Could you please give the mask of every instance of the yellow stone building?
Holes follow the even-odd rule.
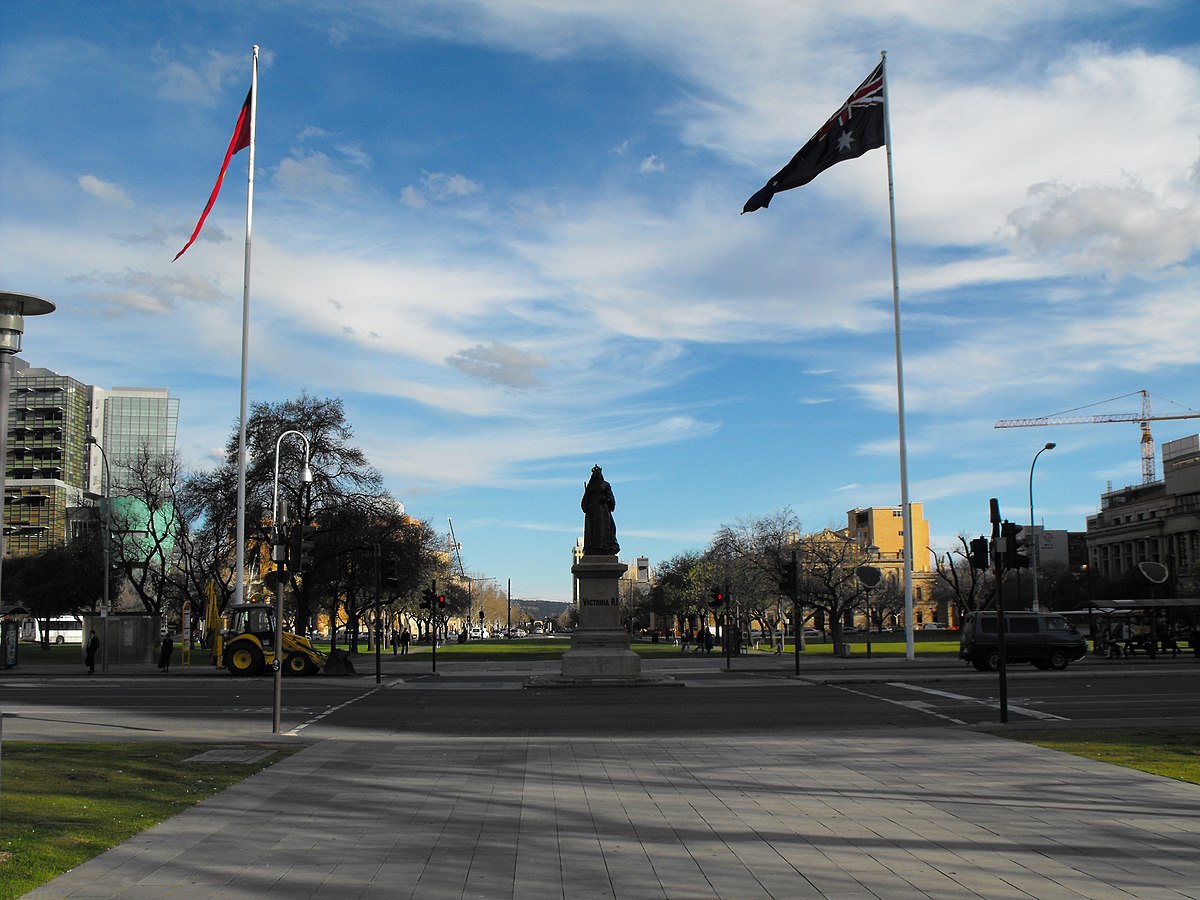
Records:
[[[846,534],[856,544],[864,549],[871,548],[871,563],[882,571],[884,578],[894,580],[897,585],[902,585],[904,537],[902,507],[894,506],[860,508],[848,511],[848,526]],[[913,597],[914,627],[935,623],[951,625],[958,623],[948,621],[952,609],[940,610],[933,600],[933,589],[936,578],[931,562],[929,522],[924,517],[922,502],[910,502],[913,537]]]

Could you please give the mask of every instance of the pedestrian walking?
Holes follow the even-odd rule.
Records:
[[[406,627],[402,633],[400,639],[401,655],[407,655],[409,652],[409,647],[411,640],[411,635],[408,629]]]
[[[173,642],[169,633],[164,632],[160,646],[158,668],[164,672],[168,672],[173,651]]]
[[[681,642],[681,653],[686,653],[691,644],[693,639],[693,634],[690,625],[683,631]]]
[[[704,650],[706,654],[710,654],[714,646],[714,636],[709,626],[705,626],[703,634],[703,640]]]
[[[400,641],[399,632],[393,630],[390,637],[390,642],[393,655],[397,654]]]
[[[95,630],[91,629],[85,649],[85,663],[88,669],[88,674],[94,674],[95,662],[96,653],[101,645]]]

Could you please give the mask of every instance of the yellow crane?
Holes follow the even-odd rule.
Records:
[[[1141,431],[1141,452],[1143,483],[1152,483],[1155,479],[1155,453],[1154,444],[1149,422],[1156,421],[1200,418],[1200,412],[1192,410],[1181,414],[1153,415],[1151,411],[1151,399],[1148,391],[1143,390],[1111,399],[1118,400],[1140,394],[1142,401],[1141,413],[1127,413],[1074,416],[1056,416],[1021,419],[999,420],[994,427],[1001,428],[1127,422],[1137,422]]]

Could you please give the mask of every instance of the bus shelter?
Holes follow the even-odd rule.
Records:
[[[1118,599],[1088,606],[1063,614],[1082,624],[1085,620],[1096,654],[1115,644],[1124,652],[1142,651],[1152,658],[1159,652],[1187,648],[1200,656],[1200,598],[1194,597]]]

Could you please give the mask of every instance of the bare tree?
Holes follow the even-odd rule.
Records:
[[[994,603],[994,581],[987,571],[976,570],[971,563],[968,539],[960,534],[958,539],[960,546],[943,554],[934,553],[935,567],[938,583],[949,591],[949,598],[956,604],[959,621],[969,612],[984,608]]]

